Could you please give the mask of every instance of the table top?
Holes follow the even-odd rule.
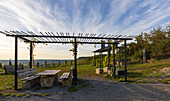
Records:
[[[41,72],[35,75],[40,76],[50,76],[55,75],[62,70],[48,70]]]

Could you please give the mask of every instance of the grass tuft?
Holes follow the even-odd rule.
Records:
[[[38,96],[42,97],[44,95],[40,93],[36,93],[32,95],[34,96]]]
[[[47,93],[43,93],[43,96],[49,96],[50,94],[46,92]]]
[[[31,96],[31,94],[28,94],[23,97],[26,98],[27,98]]]
[[[9,96],[13,97],[17,95],[16,93],[13,93]]]
[[[18,97],[20,97],[25,95],[25,93],[19,93],[15,96]]]
[[[12,94],[10,93],[3,93],[2,97],[5,98],[3,97],[9,96]]]

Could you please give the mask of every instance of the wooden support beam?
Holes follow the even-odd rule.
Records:
[[[125,57],[124,61],[125,67],[125,82],[127,82],[127,71],[126,58],[126,40],[124,40],[124,53]]]
[[[73,77],[75,78],[73,78],[75,86],[76,84],[77,86],[77,41],[75,37],[74,42],[74,64]]]
[[[49,37],[58,38],[83,38],[87,40],[88,39],[105,39],[108,40],[106,39],[113,40],[132,40],[132,38],[118,38],[120,37],[112,38],[108,38],[104,36],[107,34],[105,34],[101,37],[90,37],[88,36],[89,34],[88,35],[83,37],[79,36],[64,36],[64,35],[62,32],[61,35],[57,36],[49,36],[48,34],[44,35],[15,35],[11,34],[13,35],[6,34],[6,36],[12,36],[25,37],[40,37],[51,38]]]
[[[96,53],[94,51],[94,57],[93,60],[94,58],[93,62],[94,61],[93,65],[96,66]]]
[[[109,44],[108,45],[108,68],[110,66],[110,62],[111,50],[111,45]],[[110,42],[109,41],[111,40],[108,40],[108,44]]]
[[[122,48],[118,48],[119,50],[119,69],[120,67],[121,58],[120,55],[120,49]]]
[[[102,56],[102,51],[100,54],[100,68],[102,68],[103,57]]]
[[[30,68],[32,68],[32,60],[33,62],[32,55],[33,52],[32,47],[32,42],[30,42]]]
[[[113,50],[112,48],[113,54],[113,74],[115,75],[116,68],[115,65],[115,44],[113,44]]]
[[[17,74],[18,58],[18,37],[16,35],[15,40],[15,90],[19,89],[18,88],[18,82],[17,77],[18,79]]]

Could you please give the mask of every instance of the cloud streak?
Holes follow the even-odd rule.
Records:
[[[17,30],[39,32],[39,31],[62,32],[68,32],[72,33],[73,32],[77,33],[85,32],[94,33],[101,34],[99,33],[110,34],[122,34],[135,35],[141,32],[146,31],[146,32],[155,27],[161,25],[165,26],[170,24],[170,1],[168,0],[125,0],[67,0],[35,0],[1,0],[0,5],[0,30]],[[64,55],[60,54],[48,56],[48,51],[52,51],[68,53],[68,50],[72,47],[71,45],[66,48],[60,45],[57,46],[53,44],[45,48],[44,49],[42,45],[38,45],[36,52],[42,55],[42,54],[38,52],[40,48],[45,57],[46,58],[54,58],[58,56],[65,58],[72,58],[72,54],[68,55]],[[1,41],[0,47],[9,47],[5,44],[9,43],[12,47],[13,39],[9,39],[2,35],[0,35],[1,38],[0,43]],[[93,54],[88,52],[94,50],[93,46],[90,47],[90,51],[86,48],[80,47],[80,52],[79,56],[87,55],[91,55]],[[24,47],[28,46],[21,42],[21,50],[26,51]],[[26,58],[29,56],[21,56],[21,58]],[[0,51],[1,56],[4,51]],[[37,58],[42,58],[42,57],[37,55]]]

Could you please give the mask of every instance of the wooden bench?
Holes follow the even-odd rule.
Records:
[[[72,84],[72,78],[71,73],[73,69],[72,66],[70,72],[63,73],[61,77],[60,77],[58,81],[62,83],[62,86],[71,86]]]
[[[4,65],[5,72],[6,74],[9,73],[14,73],[15,71],[15,65]],[[18,65],[17,68],[17,70],[23,70],[23,65]]]
[[[36,68],[30,68],[32,69],[19,70],[17,71],[18,75],[19,76],[17,77],[23,81],[22,84],[22,89],[28,89],[37,84],[41,81],[40,80],[39,76],[34,75],[38,73]]]

